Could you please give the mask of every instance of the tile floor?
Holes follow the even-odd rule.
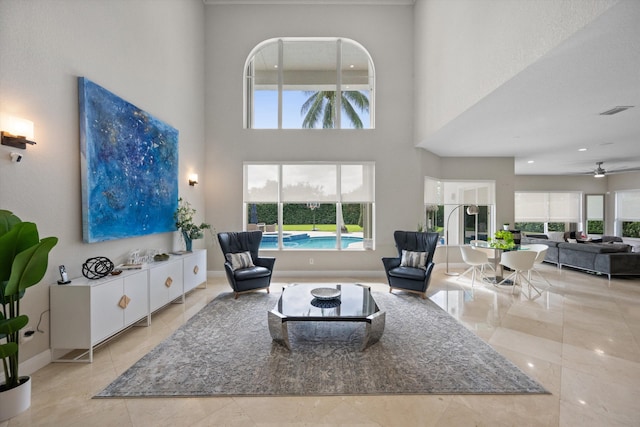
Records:
[[[605,277],[564,269],[560,272],[553,266],[544,264],[541,271],[555,286],[539,285],[544,291],[540,297],[528,300],[526,291],[516,293],[482,284],[472,287],[469,278],[458,280],[437,269],[431,281],[430,297],[471,330],[547,388],[552,395],[458,395],[298,397],[98,399],[91,398],[218,294],[230,290],[224,278],[210,279],[207,289],[199,289],[188,295],[186,304],[173,304],[153,316],[151,327],[134,327],[99,348],[92,364],[51,364],[33,374],[32,407],[10,421],[0,422],[0,427],[35,426],[334,426],[636,426],[640,423],[640,279],[614,279],[609,283]],[[331,277],[302,279],[278,277],[272,282],[275,288],[294,281],[361,282],[383,291],[388,290],[383,278]]]

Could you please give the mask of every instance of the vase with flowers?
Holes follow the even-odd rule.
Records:
[[[188,202],[179,197],[178,202],[178,207],[174,214],[175,226],[181,233],[183,239],[184,239],[186,251],[191,252],[192,250],[192,241],[195,239],[200,239],[204,237],[204,230],[211,230],[211,225],[203,222],[198,225],[194,224],[194,218],[196,211],[189,202]]]

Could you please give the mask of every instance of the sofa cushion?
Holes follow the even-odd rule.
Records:
[[[625,244],[618,244],[612,243],[608,244],[588,243],[584,244],[572,243],[559,243],[557,247],[561,250],[570,250],[582,252],[597,253],[623,253],[630,252],[630,246]]]
[[[415,280],[425,280],[425,270],[419,268],[405,267],[397,267],[389,270],[388,274],[391,276],[401,278]]]
[[[555,241],[558,242],[565,242],[565,233],[563,232],[548,232],[548,236],[549,240]]]
[[[237,281],[243,281],[265,277],[271,276],[271,270],[264,267],[256,266],[252,266],[254,267],[243,268],[235,270],[233,273]]]
[[[547,235],[543,234],[527,233],[525,232],[523,237],[537,239],[548,239]]]
[[[522,244],[544,244],[550,247],[557,247],[560,242],[549,240],[545,238],[546,239],[537,238],[527,237],[522,239]]]

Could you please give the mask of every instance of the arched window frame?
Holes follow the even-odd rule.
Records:
[[[273,64],[277,70],[277,127],[265,129],[283,129],[283,91],[285,86],[283,74],[284,70],[284,43],[289,42],[336,42],[336,99],[334,123],[333,129],[344,129],[341,122],[342,110],[341,102],[343,89],[342,62],[343,45],[347,43],[358,48],[367,57],[368,68],[369,114],[368,126],[364,126],[363,129],[375,129],[375,69],[373,61],[367,49],[359,43],[351,39],[335,37],[282,37],[265,40],[254,47],[249,54],[245,62],[243,77],[243,127],[247,129],[253,129],[255,121],[255,101],[254,97],[256,72],[254,62],[257,53],[267,46],[276,43],[278,50],[278,56],[277,65]]]

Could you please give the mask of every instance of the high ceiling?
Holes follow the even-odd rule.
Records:
[[[524,175],[559,175],[592,173],[599,161],[607,172],[640,168],[640,0],[623,0],[493,92],[422,142],[420,146],[442,157],[515,157],[515,174]],[[207,4],[330,4],[413,5],[415,0],[202,0]],[[618,106],[631,106],[635,107],[614,115],[600,114]]]
[[[632,168],[640,170],[640,1],[625,1],[611,8],[594,21],[439,130],[421,146],[440,156],[502,156],[515,157],[515,173],[519,175],[558,175],[592,173],[599,161],[607,172]],[[616,115],[599,115],[617,106],[635,106]],[[588,151],[577,151],[583,147]]]
[[[278,4],[287,5],[349,5],[347,4],[356,5],[413,5],[416,0],[202,0],[206,4],[216,5],[223,4],[243,4],[266,5],[276,5]]]

